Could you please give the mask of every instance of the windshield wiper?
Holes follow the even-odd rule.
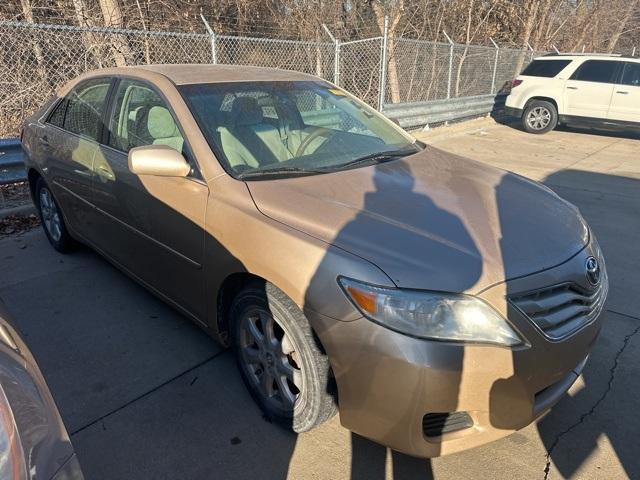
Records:
[[[274,175],[305,175],[327,173],[327,170],[311,169],[305,169],[297,167],[287,166],[279,167],[250,171],[238,175],[238,179],[242,180],[262,177],[266,177]]]
[[[367,163],[373,164],[394,159],[395,158],[402,157],[418,153],[418,150],[413,148],[409,149],[406,149],[378,152],[366,155],[352,160],[343,164],[334,166],[329,169],[334,170],[341,170],[350,168],[359,165]]]

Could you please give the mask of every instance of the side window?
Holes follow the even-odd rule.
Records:
[[[53,125],[58,127],[63,128],[64,118],[67,105],[66,99],[61,99],[50,114],[48,118],[47,122]]]
[[[111,83],[111,79],[96,79],[83,83],[70,92],[65,101],[67,102],[66,114],[64,115],[63,128],[69,131],[97,141],[101,130],[102,122],[102,114],[104,110],[108,91]]]
[[[634,86],[640,87],[640,63],[634,63],[628,62],[625,63],[624,72],[622,77],[621,84],[625,85]]]
[[[602,83],[614,83],[618,69],[619,62],[602,60],[588,60],[583,63],[574,73],[571,77],[571,80],[575,80]]]
[[[551,60],[547,59],[545,60],[533,60],[523,71],[521,75],[528,76],[552,78],[559,74],[564,68],[568,66],[571,60],[563,60],[557,59]]]
[[[119,84],[114,103],[114,110],[110,120],[108,144],[117,149],[126,152],[135,147],[150,145],[168,145],[183,154],[184,141],[176,122],[162,97],[150,87],[138,82],[129,80],[122,80]]]

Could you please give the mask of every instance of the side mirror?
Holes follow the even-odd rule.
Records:
[[[149,175],[173,177],[185,177],[191,172],[191,167],[181,153],[170,147],[165,145],[151,145],[137,147],[130,150],[128,156],[128,166],[130,171],[137,175]]]

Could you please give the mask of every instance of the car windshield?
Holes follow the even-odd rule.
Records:
[[[213,151],[230,174],[243,180],[325,173],[390,160],[415,153],[419,150],[413,139],[371,108],[342,90],[324,82],[306,81],[284,81],[280,82],[242,82],[184,85],[180,90]]]

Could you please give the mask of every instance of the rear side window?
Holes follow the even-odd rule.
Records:
[[[66,99],[62,99],[55,107],[51,113],[47,121],[51,124],[58,127],[63,128],[64,118],[67,104]]]
[[[70,92],[66,99],[67,107],[63,125],[65,130],[84,136],[97,141],[102,125],[102,114],[104,110],[106,98],[111,82],[109,79],[96,79],[83,83]]]
[[[571,77],[571,80],[575,80],[602,83],[614,83],[616,78],[616,74],[618,71],[619,62],[602,60],[588,60],[581,65]]]
[[[621,84],[625,85],[634,86],[640,86],[640,63],[634,63],[628,62],[625,63],[624,72],[622,77]]]
[[[557,59],[555,60],[535,60],[526,67],[522,73],[522,75],[528,76],[552,78],[561,72],[572,60]]]

